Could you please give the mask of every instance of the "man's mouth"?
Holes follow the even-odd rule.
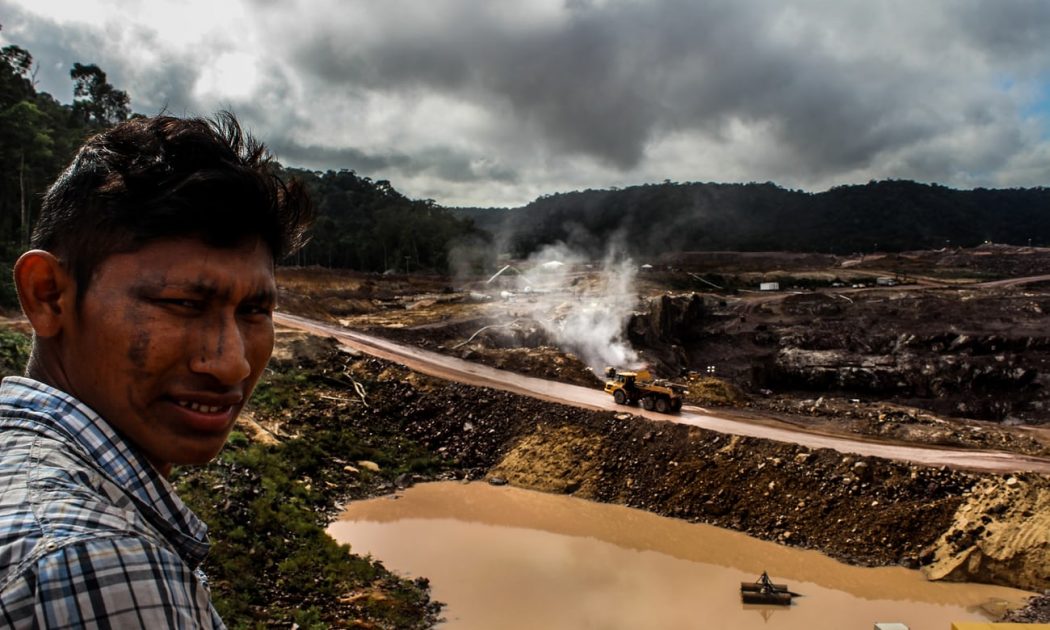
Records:
[[[200,413],[211,414],[224,413],[230,409],[231,405],[215,406],[217,405],[207,405],[192,401],[182,400],[176,400],[175,402],[180,406],[195,412]]]

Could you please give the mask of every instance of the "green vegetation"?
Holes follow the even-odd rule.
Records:
[[[0,308],[17,306],[10,278],[10,264],[28,243],[31,225],[38,214],[43,193],[71,159],[79,145],[91,134],[128,118],[130,111],[128,94],[109,85],[105,72],[93,64],[75,63],[70,73],[74,103],[63,105],[49,93],[37,92],[33,80],[35,62],[30,52],[16,45],[9,45],[0,49],[0,262],[0,272],[5,272],[0,279]]]
[[[369,620],[377,627],[394,628],[428,627],[436,610],[429,601],[426,581],[414,582],[397,577],[376,562],[351,554],[348,545],[339,545],[324,532],[327,511],[334,500],[319,488],[325,476],[317,466],[331,457],[320,444],[297,441],[272,447],[249,443],[234,435],[220,459],[212,465],[180,471],[176,478],[180,495],[208,525],[213,547],[206,563],[215,606],[231,628],[266,627],[296,623],[303,627],[328,627],[340,621]],[[349,439],[340,441],[346,455],[364,457],[369,451]],[[371,591],[383,592],[383,597],[369,597]],[[350,605],[339,600],[354,600]]]
[[[306,365],[279,365],[265,374],[250,407],[257,418],[277,418],[298,436],[270,446],[250,442],[243,433],[234,432],[217,461],[207,466],[178,470],[173,480],[186,503],[208,524],[213,546],[205,565],[217,609],[231,628],[250,628],[297,624],[304,628],[325,628],[354,620],[369,628],[428,628],[436,621],[439,606],[429,600],[427,580],[408,580],[389,573],[380,563],[351,554],[348,546],[336,544],[323,530],[337,503],[350,491],[365,497],[393,484],[394,480],[405,473],[433,474],[441,468],[426,450],[395,433],[358,435],[350,421],[314,404],[318,395],[338,396],[346,393],[313,385],[326,379],[322,370]],[[351,466],[362,459],[377,463],[379,472]]]
[[[253,408],[268,414],[277,414],[292,409],[303,397],[312,394],[309,385],[310,378],[303,371],[276,371],[269,369],[257,385],[252,397],[251,402]]]
[[[25,334],[2,326],[0,330],[0,377],[16,375],[22,375],[28,360],[31,347],[31,338]]]
[[[388,271],[412,272],[449,271],[449,250],[457,243],[486,238],[473,225],[472,221],[454,214],[430,200],[410,200],[397,191],[385,180],[374,181],[346,170],[321,173],[287,168],[288,174],[299,178],[305,182],[318,209],[318,218],[311,241],[294,261],[301,265],[317,265],[366,271]]]

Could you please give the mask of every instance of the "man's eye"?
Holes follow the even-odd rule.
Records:
[[[202,310],[204,306],[204,302],[201,300],[181,298],[168,298],[159,300],[160,303],[166,306],[188,310],[198,311]]]
[[[253,316],[266,316],[268,317],[272,315],[272,308],[264,305],[247,305],[242,307],[241,312],[246,315]]]

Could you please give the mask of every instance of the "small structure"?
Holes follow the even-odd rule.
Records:
[[[796,595],[789,590],[787,584],[774,584],[765,571],[756,582],[742,582],[740,585],[742,602],[748,604],[762,604],[786,606],[790,606],[792,602],[792,597]]]
[[[894,278],[890,277],[876,277],[876,286],[896,286],[897,282]]]
[[[759,286],[759,291],[779,291],[780,287],[779,282],[762,282]]]

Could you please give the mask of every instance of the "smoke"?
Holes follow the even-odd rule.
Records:
[[[640,358],[623,337],[625,325],[636,305],[638,298],[634,286],[637,270],[633,261],[620,253],[619,248],[611,245],[601,262],[596,263],[563,243],[546,246],[532,255],[522,266],[522,273],[516,277],[516,312],[526,314],[542,326],[548,337],[565,350],[573,353],[598,374],[608,365],[620,368],[637,366]]]

